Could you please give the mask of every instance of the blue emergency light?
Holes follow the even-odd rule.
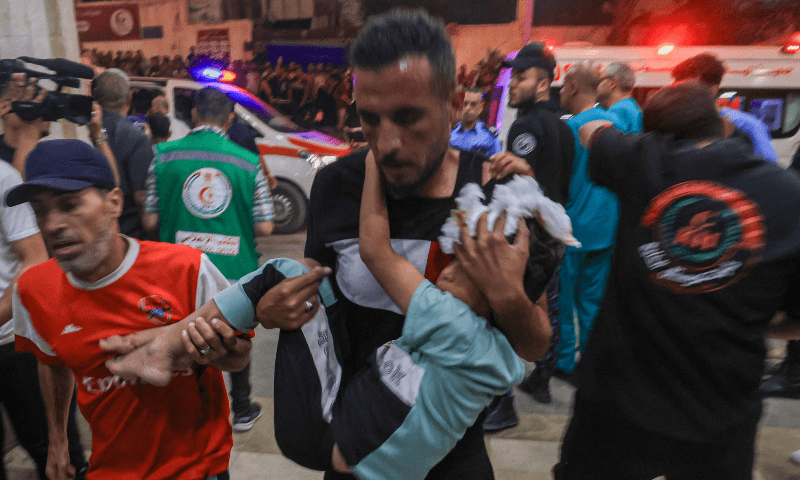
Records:
[[[222,70],[216,68],[206,67],[200,71],[200,77],[207,80],[216,80],[223,76]]]

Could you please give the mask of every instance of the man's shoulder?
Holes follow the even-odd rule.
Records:
[[[3,190],[12,188],[15,185],[22,183],[22,178],[19,172],[6,161],[0,159],[0,198],[4,198],[5,194]]]
[[[363,184],[365,172],[365,165],[366,159],[369,149],[366,148],[349,154],[322,168],[316,175],[314,185],[335,185],[339,183],[343,185],[348,185],[352,183]]]
[[[108,112],[109,117],[114,125],[114,137],[117,141],[133,143],[143,138],[147,139],[147,137],[143,130],[135,126],[125,117],[114,112]]]
[[[191,134],[177,140],[159,143],[156,147],[159,154],[165,154],[175,152],[192,152],[186,155],[192,156],[196,151],[207,151],[223,153],[240,158],[253,165],[257,165],[259,161],[258,155],[237,144],[214,133],[200,134]]]
[[[576,126],[579,128],[590,121],[601,120],[606,120],[614,122],[616,119],[613,113],[598,106],[594,107],[579,113],[570,118],[567,122],[570,126]]]
[[[66,280],[66,274],[60,269],[55,259],[51,259],[31,267],[21,274],[17,282],[17,287],[20,292],[43,292],[48,295],[54,294],[54,289],[50,286],[54,283],[62,282]]]
[[[198,264],[200,263],[203,252],[187,245],[153,241],[140,240],[136,240],[140,246],[137,262],[142,261],[162,263],[166,265],[169,264]]]

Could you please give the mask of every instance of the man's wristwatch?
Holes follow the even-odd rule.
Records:
[[[100,138],[96,139],[92,139],[93,144],[96,146],[103,143],[108,141],[107,131],[106,127],[101,129],[101,134]]]

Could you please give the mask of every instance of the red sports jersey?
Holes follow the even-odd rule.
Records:
[[[91,285],[64,273],[53,259],[28,270],[20,277],[14,299],[16,349],[33,352],[41,362],[51,365],[65,365],[72,370],[78,384],[78,404],[92,431],[92,451],[87,479],[91,480],[176,479],[197,480],[223,472],[228,468],[232,439],[227,393],[221,372],[212,368],[193,368],[174,372],[174,378],[167,387],[157,387],[139,382],[127,382],[110,373],[103,362],[111,356],[99,348],[99,340],[116,334],[122,335],[179,321],[228,285],[227,281],[205,255],[189,246],[129,240],[130,247],[123,263],[114,273]]]

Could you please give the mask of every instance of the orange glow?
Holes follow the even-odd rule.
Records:
[[[222,71],[222,75],[218,80],[218,81],[223,82],[231,82],[236,79],[237,75],[233,72],[225,70]]]
[[[668,44],[664,45],[662,45],[656,52],[660,55],[666,55],[672,52],[674,48],[674,45]]]

